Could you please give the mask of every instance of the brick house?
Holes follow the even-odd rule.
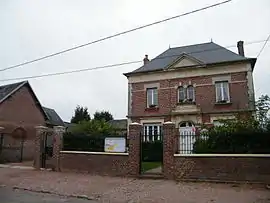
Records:
[[[128,123],[134,122],[138,122],[144,125],[144,132],[147,134],[155,134],[159,133],[161,124],[167,121],[175,122],[177,128],[184,130],[194,131],[199,124],[214,125],[218,125],[220,119],[233,119],[239,115],[253,115],[255,108],[255,104],[253,78],[253,70],[256,62],[256,58],[248,58],[244,56],[243,40],[237,43],[238,50],[237,54],[213,42],[173,48],[170,48],[152,60],[149,60],[146,54],[143,66],[131,72],[123,74],[128,78]]]
[[[63,121],[53,109],[42,107],[41,104],[35,94],[28,81],[24,81],[22,82],[16,83],[0,86],[0,127],[4,127],[3,134],[1,137],[0,146],[0,159],[7,161],[11,161],[30,160],[33,158],[34,150],[35,126],[40,125],[51,127],[58,125],[64,126]]]

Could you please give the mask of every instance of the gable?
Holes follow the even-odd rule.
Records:
[[[6,118],[11,119],[9,115],[11,110],[13,112],[12,116],[16,115],[16,108],[20,113],[24,112],[24,114],[28,114],[25,111],[26,107],[25,109],[21,108],[25,102],[28,107],[35,111],[37,110],[43,117],[43,121],[48,119],[46,114],[41,106],[41,105],[33,90],[30,85],[28,81],[24,81],[22,82],[16,83],[0,86],[0,106],[2,113],[4,113],[7,115],[3,116],[2,114],[2,119]],[[29,110],[28,113],[32,110],[27,109]],[[28,105],[31,104],[31,107]]]
[[[183,57],[175,63],[172,67],[176,68],[190,66],[200,65],[201,64],[196,61],[186,57]]]
[[[27,84],[19,88],[16,92],[14,92],[5,99],[0,105],[0,120],[3,121],[18,123],[23,124],[32,124],[39,125],[44,124],[45,120],[44,114],[42,110],[41,110],[37,101],[33,95],[33,93]]]

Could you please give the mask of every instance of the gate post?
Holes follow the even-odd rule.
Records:
[[[134,176],[139,176],[140,172],[140,138],[142,130],[142,125],[138,123],[131,123],[129,126],[129,156],[128,160],[129,170],[129,175]]]
[[[53,139],[54,139],[53,146],[53,156],[54,170],[56,171],[60,171],[60,151],[62,150],[63,144],[63,134],[65,131],[65,127],[61,126],[54,126],[54,130]]]
[[[165,122],[163,126],[163,173],[165,178],[172,179],[174,178],[174,158],[175,148],[176,130],[175,125],[173,122],[167,121],[169,122]]]
[[[2,149],[3,145],[2,147],[3,141],[3,136],[2,132],[4,129],[5,128],[0,126],[0,157],[1,155]],[[0,158],[1,160],[1,156]]]
[[[40,170],[40,169],[42,166],[42,150],[45,150],[41,148],[43,147],[44,134],[47,130],[47,127],[43,126],[36,126],[35,128],[36,130],[35,143],[35,147],[34,164],[34,168]]]

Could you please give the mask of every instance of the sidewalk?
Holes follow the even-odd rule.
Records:
[[[135,179],[103,176],[95,176],[87,174],[69,173],[61,173],[45,171],[25,170],[10,168],[0,168],[0,185],[4,185],[7,187],[12,187],[24,189],[32,191],[47,192],[64,195],[87,196],[92,199],[102,202],[118,203],[131,202],[162,203],[166,202],[170,203],[187,202],[197,202],[204,203],[211,202],[226,203],[230,202],[245,203],[252,203],[256,202],[263,203],[270,202],[270,191],[263,188],[258,188],[250,186],[235,186],[223,184],[197,183],[177,183],[173,181],[161,180],[139,180]]]

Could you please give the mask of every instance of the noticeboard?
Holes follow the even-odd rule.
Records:
[[[111,137],[108,137],[106,138],[105,139],[104,151],[106,152],[125,152],[126,150],[126,140],[125,138]]]

